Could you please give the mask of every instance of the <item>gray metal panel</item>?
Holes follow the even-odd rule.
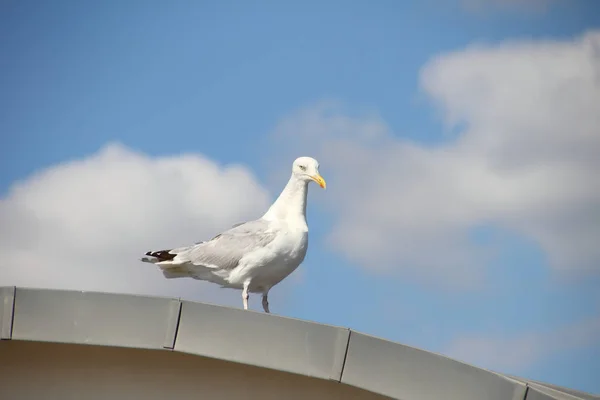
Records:
[[[537,388],[538,386],[542,388],[548,388],[574,396],[575,398],[579,398],[585,400],[600,400],[600,396],[564,387],[546,383],[542,383],[533,381],[534,382],[529,382],[529,385]]]
[[[161,348],[166,344],[172,344],[174,340],[174,332],[169,332],[170,321],[173,317],[173,308],[179,304],[179,300],[160,298],[102,293],[27,289],[16,288],[16,293],[12,340],[25,340],[120,346],[124,347]]]
[[[523,382],[535,388],[538,387],[551,389],[571,395],[584,400],[600,400],[600,396],[560,386],[543,382],[521,378],[520,377],[510,376],[512,378]]]
[[[501,376],[442,356],[352,331],[350,337],[349,346],[341,382],[403,400],[482,400],[523,400],[526,388],[525,384]]]
[[[175,299],[87,292],[26,289],[0,286],[0,338],[22,340],[47,341],[128,347],[161,348],[173,349],[189,353],[338,381],[402,400],[459,399],[525,400],[525,384],[529,385],[526,398],[530,400],[594,400],[600,397],[553,385],[506,376],[477,368],[438,355],[340,328],[287,318],[199,303],[181,302]]]
[[[315,377],[339,381],[350,330],[255,312],[183,301],[175,350],[220,359],[295,373]]]
[[[167,349],[173,349],[175,344],[181,308],[181,303],[178,299],[177,301],[171,301],[169,307],[167,322],[163,347]]]
[[[555,385],[549,384],[543,383],[545,384],[539,384],[543,387],[546,387],[552,389],[575,396],[576,398],[580,398],[584,400],[600,400],[600,396],[576,390]]]
[[[15,287],[0,287],[0,339],[10,339],[12,334],[12,327],[13,313],[14,301]]]
[[[533,383],[529,383],[529,388],[527,392],[526,400],[582,400],[585,398],[566,393],[561,391],[555,390],[545,386],[539,385]]]

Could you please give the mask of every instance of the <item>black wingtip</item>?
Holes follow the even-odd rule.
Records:
[[[174,259],[176,255],[177,254],[171,254],[169,251],[171,250],[160,250],[162,251],[151,252],[153,251],[148,251],[145,255],[149,256],[154,257],[161,261],[170,261]]]

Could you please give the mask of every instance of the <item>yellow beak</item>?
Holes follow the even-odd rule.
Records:
[[[319,175],[315,175],[317,176],[311,176],[311,180],[312,178],[321,188],[325,189],[326,187],[326,183],[323,177]]]

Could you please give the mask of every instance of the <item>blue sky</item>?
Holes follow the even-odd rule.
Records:
[[[329,187],[326,192],[311,186],[309,200],[310,250],[302,269],[271,292],[274,313],[343,326],[472,362],[490,368],[600,394],[600,344],[600,259],[594,243],[600,243],[600,232],[579,221],[597,218],[599,192],[586,192],[595,162],[572,161],[581,149],[599,149],[597,131],[585,131],[586,120],[593,126],[597,110],[588,99],[598,99],[598,89],[585,89],[589,53],[579,39],[600,26],[600,13],[594,1],[538,1],[531,7],[503,0],[453,1],[392,2],[246,2],[138,1],[110,2],[72,1],[40,2],[7,0],[0,4],[0,127],[2,146],[0,161],[0,217],[11,218],[0,238],[31,233],[12,230],[46,217],[50,231],[35,230],[39,244],[23,246],[13,265],[34,259],[44,246],[67,246],[51,235],[70,218],[66,205],[72,200],[85,210],[74,188],[90,185],[100,198],[120,186],[123,199],[136,176],[163,186],[161,161],[189,152],[221,169],[235,163],[251,177],[219,176],[208,190],[240,197],[231,203],[194,193],[206,207],[221,206],[217,215],[190,210],[166,212],[158,219],[171,226],[153,236],[136,229],[125,207],[109,232],[141,247],[176,241],[170,234],[192,214],[199,227],[187,226],[187,232],[204,237],[177,236],[178,240],[197,241],[242,218],[258,216],[282,187],[294,156],[317,155]],[[570,187],[572,181],[506,180],[507,187],[489,183],[506,181],[500,172],[480,181],[470,175],[480,164],[517,168],[524,162],[515,155],[533,143],[529,161],[545,151],[547,142],[558,144],[535,166],[552,168],[553,175],[567,159],[583,185]],[[27,276],[15,269],[0,273],[0,284],[80,288],[101,275],[106,283],[94,289],[124,291],[129,287],[110,284],[120,279],[99,263],[72,276],[43,267]],[[173,282],[156,278],[157,272],[132,260],[120,260],[125,269],[155,276],[147,287],[133,282],[131,291],[178,295]],[[199,299],[240,306],[239,293],[217,291],[190,281],[183,292],[207,291]],[[537,120],[527,120],[537,107],[547,114],[552,125],[572,129],[549,132],[542,142],[534,132],[547,133]],[[81,230],[82,241],[82,262],[106,250]],[[529,90],[554,95],[558,100],[546,103],[547,95],[513,109],[507,106],[528,97]],[[384,257],[374,254],[382,236],[399,248]],[[88,207],[113,216],[110,206],[124,207],[119,199]],[[536,186],[551,206],[523,204],[518,199],[537,198]],[[181,163],[178,171],[204,171],[205,163]],[[517,86],[530,71],[527,53],[540,70]],[[474,156],[451,161],[436,151]],[[138,163],[148,165],[135,176],[125,170]],[[385,212],[410,229],[385,223]],[[562,114],[561,94],[575,110]],[[248,207],[241,200],[253,193],[260,199]],[[109,143],[119,143],[113,153],[101,153]],[[564,62],[582,56],[582,67]],[[361,247],[361,232],[373,242]],[[509,128],[487,135],[504,122]],[[563,87],[564,71],[574,71]],[[490,144],[499,136],[502,147]],[[57,211],[47,207],[50,196]],[[418,197],[423,186],[428,199]],[[531,141],[517,141],[531,133]]]

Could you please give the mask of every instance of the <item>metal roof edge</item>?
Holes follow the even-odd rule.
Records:
[[[526,378],[513,376],[514,375],[505,375],[508,377],[515,380],[525,383],[530,387],[537,390],[542,389],[542,390],[549,389],[553,392],[561,392],[566,395],[571,396],[571,398],[580,398],[586,400],[600,400],[600,395],[597,395],[557,385]]]
[[[525,400],[527,388],[525,384],[496,373],[456,360],[444,355],[352,330],[349,344],[348,353],[341,382],[395,398],[410,399],[429,399],[448,398],[475,399],[495,399]]]
[[[386,396],[411,400],[423,400],[442,397],[469,399],[487,398],[492,399],[523,400],[527,397],[527,388],[548,388],[547,394],[556,391],[584,400],[595,400],[600,398],[590,394],[489,371],[436,353],[358,332],[352,329],[281,316],[205,303],[187,301],[179,298],[98,292],[32,288],[11,286],[0,288],[0,334],[3,339],[128,347],[181,352],[276,370],[343,383]],[[244,346],[250,340],[253,346]]]
[[[15,292],[16,288],[13,286],[8,287],[0,287],[0,340],[11,339],[12,337],[12,330],[14,311],[15,296]]]

